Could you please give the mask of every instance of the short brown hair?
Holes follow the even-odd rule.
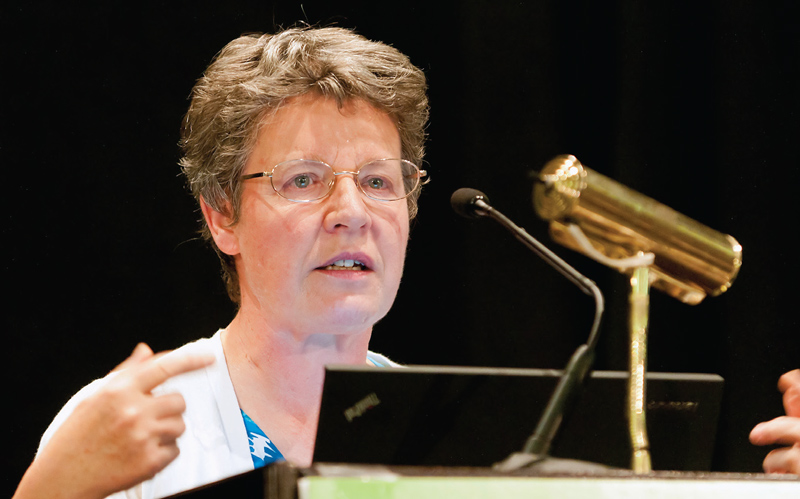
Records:
[[[287,99],[312,92],[335,99],[341,107],[349,99],[362,99],[391,116],[395,121],[400,137],[403,158],[420,165],[424,154],[425,128],[429,117],[425,75],[405,55],[389,45],[369,40],[349,30],[341,28],[291,28],[275,34],[255,34],[242,36],[227,44],[217,55],[193,88],[191,102],[182,127],[181,144],[184,154],[180,162],[193,194],[198,201],[203,200],[210,208],[230,216],[234,224],[238,219],[242,184],[240,178],[265,118],[276,112]],[[205,223],[202,231],[206,239],[211,241],[221,260],[228,294],[235,303],[240,301],[239,283],[233,258],[218,250]],[[417,209],[418,190],[408,198],[410,217],[415,216]]]

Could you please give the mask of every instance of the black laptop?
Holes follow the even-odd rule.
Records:
[[[394,369],[354,366],[327,366],[314,457],[314,462],[434,466],[490,466],[521,450],[534,428],[562,372],[555,370],[475,368],[420,366]],[[722,377],[708,374],[647,373],[647,424],[653,470],[705,471],[710,468],[723,387]],[[626,416],[627,372],[597,371],[588,379],[572,413],[563,423],[551,450],[551,456],[591,462],[621,468],[630,468],[630,447]]]

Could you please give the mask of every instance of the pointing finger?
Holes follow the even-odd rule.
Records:
[[[191,353],[183,355],[166,355],[158,358],[147,364],[141,371],[136,374],[136,383],[139,388],[146,392],[150,391],[172,377],[185,373],[203,368],[213,363],[215,359],[214,355],[210,353]]]
[[[138,343],[132,352],[130,356],[114,368],[111,372],[115,372],[141,363],[154,356],[153,352],[147,344],[143,343]]]

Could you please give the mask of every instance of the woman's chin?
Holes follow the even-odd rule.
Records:
[[[349,304],[332,307],[325,313],[319,313],[316,321],[320,330],[332,334],[359,334],[369,330],[387,313],[372,306],[357,306],[350,302]]]

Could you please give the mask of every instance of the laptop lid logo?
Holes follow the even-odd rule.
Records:
[[[344,413],[345,418],[348,422],[352,422],[356,418],[362,416],[367,411],[380,404],[380,401],[375,393],[373,392],[357,402],[352,406],[346,409]]]

